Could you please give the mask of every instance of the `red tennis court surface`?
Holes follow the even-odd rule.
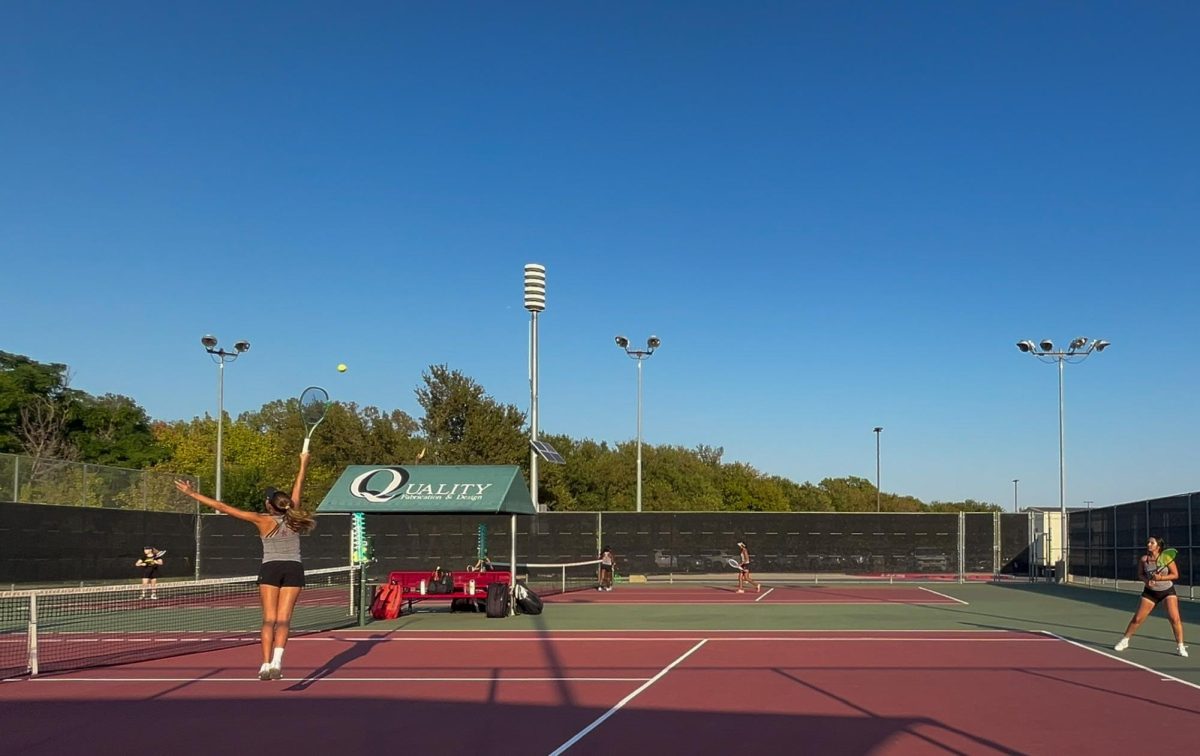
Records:
[[[761,591],[748,590],[739,594],[735,587],[698,585],[690,586],[620,588],[612,592],[592,591],[567,592],[546,597],[545,602],[575,604],[717,604],[726,605],[744,603],[779,604],[966,604],[966,602],[929,588],[918,586],[881,585],[877,586],[824,584],[799,586],[764,586]]]
[[[702,631],[339,633],[295,639],[288,648],[285,681],[263,683],[253,678],[258,651],[250,646],[137,664],[0,684],[0,754],[122,754],[143,748],[178,756],[221,753],[353,754],[408,753],[598,754],[865,753],[1134,753],[1200,731],[1200,689],[1046,634],[1008,632],[760,632]]]

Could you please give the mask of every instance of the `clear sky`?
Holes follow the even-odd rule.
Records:
[[[522,266],[533,261],[548,267],[548,308],[540,318],[540,410],[542,431],[616,442],[635,437],[636,367],[612,342],[658,334],[664,345],[644,366],[644,442],[725,447],[726,458],[799,481],[854,475],[875,478],[875,425],[882,433],[882,489],[933,500],[979,499],[1011,507],[1017,477],[1022,505],[1058,505],[1057,372],[1015,349],[1018,339],[1107,338],[1113,347],[1065,370],[1068,504],[1105,504],[1200,489],[1196,444],[1200,170],[1200,5],[1190,2],[804,2],[288,3],[26,2],[0,4],[0,281],[0,348],[71,366],[76,389],[133,396],[157,420],[215,413],[217,371],[198,343],[204,333],[254,346],[226,371],[226,408],[236,415],[319,382],[337,398],[421,414],[413,393],[428,365],[444,363],[472,377],[497,399],[528,409],[528,314],[522,307]]]

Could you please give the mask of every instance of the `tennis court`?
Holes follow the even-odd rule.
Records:
[[[773,750],[840,753],[1018,753],[1140,750],[1145,747],[1145,721],[1165,736],[1200,731],[1200,677],[1190,659],[1175,658],[1167,622],[1153,616],[1124,655],[1108,652],[1137,600],[1131,594],[1051,585],[938,584],[934,595],[918,585],[778,585],[772,592],[769,578],[762,593],[735,594],[722,585],[622,585],[612,592],[578,592],[549,597],[544,614],[495,620],[480,614],[452,614],[438,605],[367,627],[302,635],[289,644],[283,682],[254,680],[257,651],[252,642],[140,662],[18,679],[0,684],[7,725],[0,732],[0,751],[51,755],[87,743],[89,753],[114,753],[150,746],[180,754],[233,752],[446,753],[481,749],[504,754],[721,753]],[[1197,606],[1183,601],[1187,629],[1196,629]],[[841,593],[869,600],[841,602]]]

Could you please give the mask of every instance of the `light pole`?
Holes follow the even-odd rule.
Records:
[[[881,511],[880,467],[880,438],[883,427],[877,426],[872,429],[876,436],[876,464],[877,512]]]
[[[229,352],[219,347],[216,337],[206,334],[200,341],[207,352],[218,366],[218,424],[216,460],[215,498],[221,501],[222,491],[222,469],[223,413],[223,375],[225,363],[234,361],[243,353],[250,349],[250,342],[243,340],[237,341],[234,345],[234,352]]]
[[[637,460],[636,483],[636,512],[642,512],[642,363],[661,346],[661,340],[656,336],[649,336],[646,349],[631,349],[627,338],[619,335],[614,338],[617,346],[624,350],[626,354],[637,361],[638,372],[637,387]]]
[[[538,375],[539,371],[538,352],[538,317],[540,312],[544,311],[546,304],[546,266],[531,263],[524,266],[524,306],[531,314],[529,364],[531,396],[530,413],[530,438],[531,444],[530,475],[531,483],[530,488],[531,498],[536,511],[542,511],[539,501],[538,480],[538,465],[539,457],[536,446],[538,439]]]
[[[1044,363],[1057,362],[1058,370],[1059,463],[1060,535],[1061,560],[1064,564],[1063,574],[1058,578],[1065,582],[1069,548],[1067,515],[1066,508],[1064,408],[1064,365],[1068,362],[1081,362],[1094,352],[1103,352],[1111,343],[1102,339],[1090,340],[1085,337],[1078,337],[1070,342],[1067,350],[1056,350],[1052,341],[1046,338],[1037,344],[1030,340],[1019,341],[1016,345],[1021,352],[1032,355]]]
[[[1018,499],[1018,487],[1019,479],[1013,479],[1012,481],[1014,488],[1014,513],[1019,512]]]

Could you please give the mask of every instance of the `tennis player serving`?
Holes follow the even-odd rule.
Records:
[[[1178,580],[1179,574],[1175,549],[1163,549],[1164,543],[1160,537],[1150,537],[1146,545],[1146,552],[1139,560],[1139,576],[1145,584],[1138,607],[1123,636],[1114,647],[1117,652],[1128,648],[1131,638],[1143,622],[1160,602],[1164,604],[1177,646],[1177,654],[1182,657],[1189,657],[1184,642],[1183,629],[1174,582]]]
[[[296,602],[305,583],[299,536],[310,532],[315,526],[315,519],[300,506],[303,483],[310,456],[305,452],[300,455],[299,470],[290,495],[273,488],[267,488],[264,501],[266,515],[242,510],[198,493],[189,481],[177,480],[175,485],[181,492],[202,504],[234,517],[252,523],[258,531],[263,544],[263,558],[258,580],[263,617],[261,636],[263,661],[258,674],[260,680],[282,679],[282,658],[288,639],[291,619]]]

